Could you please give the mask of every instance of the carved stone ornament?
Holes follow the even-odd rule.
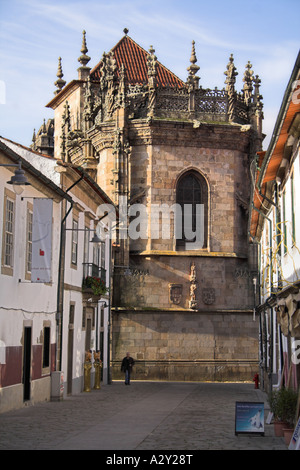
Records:
[[[194,263],[192,263],[191,268],[190,277],[190,281],[193,282],[191,283],[196,282],[196,268]]]
[[[196,309],[197,307],[196,293],[197,283],[196,268],[194,262],[193,262],[190,269],[190,288],[189,292],[190,296],[189,301],[189,308],[192,309]]]
[[[209,305],[213,304],[215,301],[215,289],[213,288],[203,288],[202,293],[202,299],[204,304]]]
[[[180,304],[180,303],[182,299],[182,284],[169,284],[169,296],[170,302],[176,304],[176,305]]]

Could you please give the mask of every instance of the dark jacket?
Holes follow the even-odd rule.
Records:
[[[133,358],[131,357],[128,358],[127,356],[123,358],[121,366],[121,371],[131,370],[135,362]]]

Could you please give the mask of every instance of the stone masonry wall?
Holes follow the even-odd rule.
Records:
[[[113,378],[120,378],[120,362],[128,350],[137,361],[134,378],[153,380],[251,380],[257,369],[257,359],[258,324],[252,320],[253,288],[250,267],[248,263],[247,206],[240,203],[248,200],[249,182],[248,168],[250,135],[236,126],[213,124],[196,127],[190,122],[155,121],[151,122],[131,122],[128,132],[131,149],[129,170],[130,174],[130,199],[147,207],[148,234],[150,235],[153,221],[150,216],[154,204],[171,206],[176,203],[176,183],[184,172],[191,170],[198,172],[207,184],[208,203],[207,236],[207,247],[194,251],[177,251],[174,238],[164,239],[160,234],[157,239],[149,237],[143,240],[130,240],[129,269],[115,268],[114,285],[118,294],[112,315],[112,344]],[[103,148],[100,152],[98,176],[111,197],[107,174],[111,174],[112,160]],[[194,263],[197,275],[196,310],[189,309],[191,264]],[[172,288],[175,284],[177,289],[174,299]]]
[[[120,277],[119,281],[121,297],[119,305],[127,307],[160,308],[176,309],[179,307],[189,309],[189,290],[190,284],[189,277],[192,261],[195,265],[197,277],[196,299],[198,303],[197,309],[248,309],[253,307],[253,286],[250,272],[248,266],[247,259],[224,257],[218,255],[204,256],[149,256],[143,257],[139,256],[131,257],[131,273]],[[170,299],[170,284],[182,285],[182,296],[178,304],[174,304]],[[207,299],[208,289],[212,295]]]
[[[257,369],[257,346],[258,322],[254,321],[250,312],[232,312],[220,313],[214,312],[206,313],[202,312],[122,311],[113,313],[113,349],[112,353],[113,361],[113,379],[120,379],[124,377],[120,370],[121,361],[128,350],[136,362],[132,378],[138,380],[168,380],[191,381],[251,381]]]

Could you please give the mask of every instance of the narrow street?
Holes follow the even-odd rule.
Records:
[[[46,402],[0,415],[0,450],[95,450],[116,451],[120,450],[133,451],[176,451],[223,450],[287,450],[283,438],[274,437],[273,425],[265,425],[265,436],[255,435],[235,434],[235,401],[265,402],[265,421],[268,413],[268,406],[265,393],[255,389],[253,384],[219,383],[195,383],[137,382],[133,381],[131,386],[124,386],[124,382],[115,382],[100,389],[70,397],[60,402]],[[114,455],[111,451],[106,455]]]

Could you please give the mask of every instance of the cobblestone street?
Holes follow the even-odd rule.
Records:
[[[265,393],[255,389],[253,384],[219,383],[191,383],[137,382],[133,381],[131,386],[126,386],[121,382],[114,382],[110,385],[103,385],[100,389],[70,397],[60,402],[45,402],[0,415],[0,449],[15,450],[27,449],[32,450],[129,450],[137,451],[146,450],[192,451],[207,450],[288,450],[282,438],[274,436],[273,425],[265,425],[265,436],[243,434],[235,435],[235,401],[265,402],[265,421],[268,413],[268,406]]]

